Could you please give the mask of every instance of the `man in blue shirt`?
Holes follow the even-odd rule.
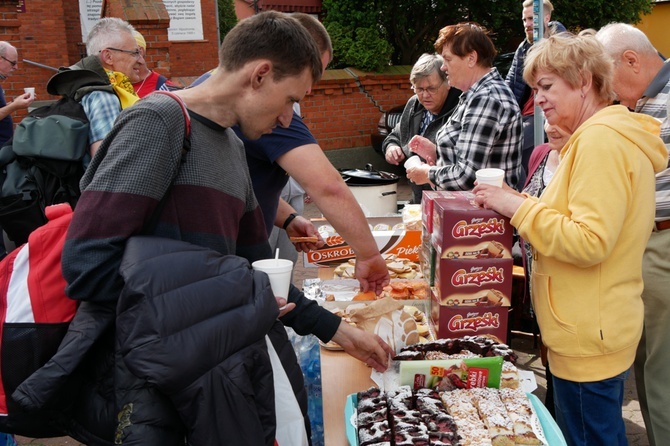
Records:
[[[7,104],[4,91],[0,85],[0,147],[4,145],[13,135],[13,124],[11,114],[15,111],[21,109],[27,109],[30,104],[34,101],[34,95],[29,93],[24,93],[8,103]],[[18,59],[18,53],[16,48],[7,42],[0,40],[0,82],[6,79],[17,69]]]

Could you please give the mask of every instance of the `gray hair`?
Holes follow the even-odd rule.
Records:
[[[123,33],[128,33],[134,40],[134,27],[127,22],[121,19],[112,17],[107,17],[99,20],[92,28],[88,34],[86,41],[87,51],[88,55],[97,55],[106,48],[117,46],[120,44]]]
[[[8,48],[15,48],[11,44],[5,41],[0,41],[0,55],[4,56],[6,53]]]
[[[610,23],[599,30],[595,36],[598,40],[605,48],[607,53],[617,62],[621,55],[628,50],[632,50],[640,54],[658,54],[657,51],[644,33],[640,30],[628,24],[622,23]]]
[[[412,68],[409,80],[413,85],[417,79],[427,77],[431,75],[435,72],[439,74],[442,81],[447,81],[447,76],[445,72],[441,70],[444,61],[441,55],[424,53],[419,58]]]

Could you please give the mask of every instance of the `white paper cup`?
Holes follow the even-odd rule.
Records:
[[[34,98],[35,92],[35,88],[33,87],[26,87],[25,89],[24,87],[24,92],[30,94],[31,99]]]
[[[293,262],[286,259],[265,259],[252,262],[252,269],[264,272],[268,275],[272,289],[276,297],[282,297],[288,299],[288,294],[290,286],[293,266]]]
[[[487,184],[499,187],[502,187],[505,175],[505,171],[501,169],[495,168],[484,168],[476,171],[476,179],[479,184]]]
[[[413,155],[408,158],[404,163],[404,168],[407,170],[421,165],[423,163],[422,162],[419,156],[415,155]]]

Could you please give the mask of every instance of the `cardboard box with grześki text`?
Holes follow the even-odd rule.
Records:
[[[513,259],[482,259],[460,260],[437,258],[436,263],[434,293],[437,301],[443,306],[498,306],[509,307],[511,303],[511,296],[513,277]]]
[[[418,263],[421,240],[421,230],[405,230],[402,221],[402,217],[368,217],[367,220],[381,254],[393,254],[400,258],[404,258]],[[308,267],[327,266],[332,267],[337,266],[355,257],[354,251],[324,218],[310,219],[326,243],[321,249],[304,253],[303,258],[304,265]]]
[[[510,251],[506,249],[497,241],[486,241],[474,246],[452,246],[447,253],[443,252],[440,247],[434,247],[435,253],[434,272],[429,276],[434,277],[434,286],[442,305],[453,306],[510,306],[513,280],[513,260]]]
[[[452,192],[454,198],[435,198],[433,202],[432,217],[433,222],[431,240],[436,249],[442,253],[440,257],[455,258],[471,257],[476,258],[502,258],[506,253],[512,253],[513,229],[508,218],[501,215],[494,211],[480,207],[474,202],[474,195],[469,192]]]
[[[457,338],[469,335],[482,335],[486,334],[493,335],[506,342],[507,335],[509,307],[495,306],[450,306],[442,305],[434,289],[431,295],[431,315],[436,335],[439,339],[450,338]]]
[[[471,194],[466,197],[473,195],[469,192],[453,191],[430,191],[423,191],[421,204],[422,210],[422,225],[425,231],[429,234],[431,234],[433,229],[433,207],[435,199],[462,200],[464,198],[464,194]]]

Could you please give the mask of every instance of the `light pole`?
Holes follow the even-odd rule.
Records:
[[[544,30],[543,0],[533,0],[533,44],[534,44],[543,38]],[[535,104],[534,111],[534,147],[544,143],[544,119],[541,108]]]

